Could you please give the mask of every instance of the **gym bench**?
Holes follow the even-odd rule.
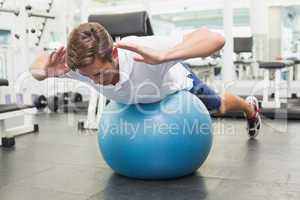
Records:
[[[13,147],[15,144],[15,137],[17,136],[40,131],[39,130],[39,128],[37,124],[33,124],[33,115],[38,111],[33,106],[29,106],[13,104],[0,104],[0,135],[1,139],[0,142],[0,146],[5,147]],[[6,125],[7,120],[12,118],[21,117],[19,116],[24,116],[23,122],[22,124],[16,127],[8,129]],[[0,86],[9,86],[8,81],[4,79],[0,79]]]
[[[265,108],[279,108],[281,107],[281,103],[287,103],[287,99],[290,95],[290,83],[293,79],[293,67],[295,64],[293,61],[289,60],[283,60],[285,61],[258,62],[259,66],[259,68],[264,69],[264,87],[263,96],[262,107]],[[271,80],[273,80],[274,92],[274,98],[269,98],[270,94],[269,90],[271,85]],[[286,88],[287,94],[284,96],[281,91],[282,87],[285,82],[286,84]],[[288,76],[285,81],[282,78],[282,72],[286,72]]]

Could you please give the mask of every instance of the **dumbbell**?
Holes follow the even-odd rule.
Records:
[[[51,96],[47,98],[43,95],[38,95],[33,98],[33,104],[38,110],[42,110],[46,108],[48,105],[49,110],[53,112],[57,112],[58,108],[58,97],[56,96]]]
[[[33,104],[38,110],[42,110],[46,108],[48,105],[49,110],[53,112],[57,112],[57,111],[59,107],[58,101],[58,97],[56,96],[51,96],[47,98],[43,95],[37,95],[39,96],[35,96],[33,100]]]
[[[72,103],[75,107],[77,102],[78,103],[79,103],[83,101],[83,98],[81,94],[79,93],[67,92],[63,92],[65,93],[61,93],[56,96],[50,96],[48,99],[48,108],[53,112],[57,112],[59,108],[60,109],[63,109],[64,112],[68,112],[68,108]]]
[[[83,98],[82,94],[78,93],[73,93],[71,100],[73,107],[74,105],[74,110],[72,111],[77,112],[78,112],[82,111],[83,107],[84,109],[87,108],[83,106],[82,101],[83,103]]]
[[[33,104],[38,110],[42,110],[46,108],[48,104],[48,102],[47,98],[43,95],[38,95],[34,97],[33,100]]]
[[[75,103],[82,102],[83,99],[81,94],[79,93],[68,92],[64,92],[64,93],[58,95],[58,96],[62,103],[63,102],[65,104],[67,104],[71,102],[71,103]]]
[[[81,94],[79,93],[73,93],[72,95],[71,102],[74,103],[79,103],[83,101],[83,98]]]
[[[67,113],[70,108],[75,108],[77,103],[79,103],[83,101],[83,98],[81,94],[80,93],[66,92],[58,95],[59,101],[59,105],[62,105],[63,111]]]
[[[298,97],[297,93],[292,93],[291,96],[292,99],[298,99]]]
[[[32,6],[30,5],[26,5],[25,8],[25,10],[29,11],[32,10]]]
[[[59,108],[59,100],[58,96],[54,96],[56,95],[52,96],[49,96],[48,99],[48,107],[51,112],[57,112]]]

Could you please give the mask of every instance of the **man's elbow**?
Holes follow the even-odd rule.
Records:
[[[42,71],[38,70],[30,69],[31,76],[36,80],[38,81],[42,81],[46,79],[47,78],[45,74],[43,73],[40,72]]]
[[[225,39],[221,34],[215,33],[214,40],[215,45],[217,48],[219,50],[223,48],[225,44]]]

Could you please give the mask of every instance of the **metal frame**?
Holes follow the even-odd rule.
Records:
[[[17,17],[20,13],[20,10],[16,9],[12,9],[0,8],[0,12],[8,13],[12,13],[16,15]]]
[[[10,138],[26,134],[34,132],[38,131],[37,130],[36,125],[33,124],[33,115],[38,111],[34,108],[29,108],[27,109],[22,109],[17,111],[13,111],[5,113],[1,113],[0,116],[0,136],[1,140],[0,141],[0,145],[2,145],[2,138]],[[23,124],[13,128],[7,129],[6,124],[6,120],[17,117],[19,117],[20,116],[24,116],[24,120]]]
[[[78,128],[85,130],[83,129],[97,130],[103,111],[105,107],[106,99],[106,97],[99,93],[94,89],[92,89],[91,94],[89,101],[88,111],[87,118],[84,120],[80,120],[78,123]]]
[[[2,147],[2,139],[5,138],[13,138],[17,136],[26,134],[39,131],[38,130],[38,125],[33,124],[33,115],[37,113],[37,109],[35,108],[24,107],[24,108],[20,107],[20,108],[13,111],[9,111],[1,113],[0,114],[0,144]],[[19,125],[12,128],[8,128],[6,125],[6,120],[11,119],[18,117],[22,117],[23,115],[23,122]],[[4,85],[0,87],[4,89],[5,89],[9,87],[10,86],[4,86]],[[6,94],[0,92],[0,95]],[[5,100],[4,103],[5,105]]]
[[[291,85],[291,81],[293,80],[293,68],[291,67],[285,67],[287,68],[279,69],[264,69],[264,87],[263,96],[262,107],[265,108],[279,108],[281,107],[281,103],[287,103],[287,98],[290,97],[291,90],[290,92]],[[274,75],[273,87],[274,89],[274,98],[272,101],[269,97],[270,92],[270,87],[272,86],[271,81],[271,77],[273,73]],[[285,81],[281,79],[282,72],[287,72],[288,77]],[[286,92],[286,95],[282,95],[282,91],[281,93],[282,88],[284,88]]]
[[[43,14],[30,12],[28,13],[28,17],[45,18],[43,19],[55,19],[56,17],[52,15]]]

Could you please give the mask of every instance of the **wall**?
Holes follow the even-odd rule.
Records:
[[[41,27],[41,23],[45,20],[40,18],[29,18],[25,6],[30,4],[33,8],[32,12],[39,13],[45,13],[45,9],[49,6],[46,4],[50,1],[42,0],[31,0],[15,1],[11,0],[3,5],[3,8],[12,8],[20,10],[20,15],[16,16],[10,13],[0,13],[0,29],[9,30],[11,31],[12,35],[9,47],[6,51],[8,52],[8,62],[6,67],[7,69],[10,86],[9,90],[4,92],[9,93],[14,96],[16,92],[24,92],[41,94],[42,93],[53,93],[58,90],[62,90],[70,84],[63,84],[70,81],[62,81],[63,85],[56,79],[52,79],[42,82],[38,82],[33,79],[29,73],[29,69],[30,65],[36,57],[39,54],[43,53],[44,48],[66,45],[67,33],[71,28],[67,25],[68,21],[72,21],[72,19],[68,18],[69,14],[73,12],[72,5],[72,0],[54,1],[50,14],[56,16],[56,20],[47,20],[44,33],[42,36],[39,46],[36,46],[38,31]],[[31,29],[36,29],[36,33],[31,33]],[[17,39],[13,36],[17,34],[21,37]]]

